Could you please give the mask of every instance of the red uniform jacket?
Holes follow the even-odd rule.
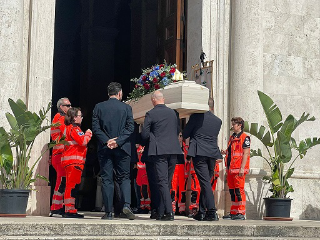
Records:
[[[64,122],[65,118],[64,116],[59,113],[57,113],[54,117],[52,123],[60,123],[60,125],[55,127],[52,127],[50,132],[51,136],[51,140],[59,142],[62,137],[66,126]],[[57,144],[57,145],[53,147],[52,155],[54,155],[62,153],[64,150],[64,145],[62,144]]]
[[[71,164],[84,164],[85,162],[86,155],[87,149],[87,144],[90,140],[92,135],[93,134],[89,133],[84,134],[80,128],[79,126],[75,126],[71,124],[67,126],[66,127],[66,137],[67,145],[65,145],[65,149],[63,153],[63,155],[61,159],[61,163],[63,167],[67,166]]]

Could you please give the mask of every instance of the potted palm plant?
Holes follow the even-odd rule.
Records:
[[[309,149],[316,145],[320,144],[320,137],[308,138],[299,142],[297,142],[293,136],[294,132],[300,124],[309,121],[314,121],[316,117],[310,117],[310,114],[303,113],[301,117],[298,120],[291,114],[286,117],[284,121],[280,110],[270,97],[259,90],[258,95],[266,117],[269,129],[263,126],[260,126],[256,123],[251,123],[245,122],[244,130],[254,136],[262,142],[266,150],[267,156],[264,156],[261,149],[251,150],[251,157],[262,157],[268,164],[270,168],[270,175],[262,178],[270,184],[270,187],[269,191],[273,194],[268,198],[264,198],[265,201],[266,215],[263,219],[270,220],[284,219],[292,220],[290,216],[291,200],[288,194],[294,191],[293,187],[288,181],[294,172],[294,168],[293,165],[298,158],[302,159],[306,154]]]
[[[11,98],[8,101],[13,114],[9,113],[5,114],[10,126],[9,132],[2,127],[0,127],[0,181],[1,185],[0,194],[0,216],[26,216],[26,210],[29,193],[32,187],[32,183],[36,181],[38,178],[46,180],[46,178],[39,175],[33,176],[33,173],[38,163],[45,152],[42,152],[35,162],[30,167],[29,163],[31,156],[31,151],[37,136],[48,129],[52,126],[46,116],[51,108],[51,103],[49,103],[46,109],[44,108],[37,113],[28,111],[26,106],[22,100],[13,101]],[[46,119],[47,123],[43,124]]]

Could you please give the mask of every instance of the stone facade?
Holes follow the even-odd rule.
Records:
[[[227,144],[230,117],[240,116],[249,121],[266,125],[264,114],[257,95],[257,90],[261,90],[271,96],[282,111],[284,117],[291,113],[298,119],[304,111],[316,117],[316,121],[307,123],[299,127],[295,133],[296,140],[302,140],[308,137],[318,136],[320,117],[319,110],[320,100],[319,96],[320,78],[319,70],[320,38],[320,2],[315,0],[283,0],[279,1],[269,0],[219,0],[215,1],[195,1],[189,2],[189,16],[196,12],[201,13],[201,18],[188,18],[188,69],[190,74],[191,66],[199,62],[197,58],[202,48],[207,55],[207,60],[214,60],[216,65],[216,74],[213,81],[216,104],[216,113],[224,122],[220,138],[220,147],[225,148]],[[316,157],[320,147],[314,147],[303,160],[298,160],[295,165],[295,173],[290,182],[296,191],[289,196],[294,199],[292,203],[292,217],[299,219],[319,219],[318,185],[320,164]],[[247,178],[246,184],[247,202],[247,217],[253,219],[261,219],[264,210],[263,203],[263,197],[268,196],[268,186],[260,179],[268,169],[267,165],[260,159],[254,157],[251,161],[251,171]],[[217,192],[218,200],[218,206],[228,211],[229,203],[229,195],[225,190],[225,198],[221,197],[221,192]],[[261,147],[252,137],[252,148]],[[219,189],[226,189],[222,175]]]
[[[214,60],[213,86],[216,103],[216,114],[222,119],[223,124],[219,139],[219,143],[222,148],[226,147],[230,132],[230,117],[241,116],[250,122],[265,124],[264,115],[257,96],[257,90],[261,90],[271,96],[279,106],[285,116],[291,113],[297,118],[305,111],[315,116],[317,121],[300,126],[295,136],[299,140],[318,135],[320,119],[320,100],[319,96],[320,78],[320,2],[316,0],[194,0],[188,1],[187,58],[188,78],[192,79],[192,66],[199,62],[201,48],[206,54],[206,60]],[[52,91],[52,71],[55,0],[0,0],[0,85],[0,125],[8,126],[4,115],[9,109],[7,102],[8,97],[15,99],[21,98],[26,102],[31,110],[37,110],[50,102]],[[319,193],[320,164],[316,159],[320,147],[314,147],[302,161],[298,160],[295,165],[296,171],[291,181],[295,189],[293,195],[292,216],[297,219],[320,219],[320,205],[317,197]],[[246,186],[247,198],[247,218],[260,220],[263,215],[263,197],[268,195],[268,187],[261,179],[268,169],[262,159],[254,158],[251,161],[251,171],[247,178]],[[29,213],[39,215],[49,212],[49,188],[45,182],[35,182],[35,187],[40,192],[33,192],[29,204]],[[217,201],[220,215],[224,214],[229,205],[229,196],[223,174],[218,183]],[[38,155],[50,138],[48,132],[39,137],[34,150],[34,156]],[[37,173],[48,176],[47,154],[38,166]],[[262,147],[252,137],[252,147]]]
[[[41,108],[46,107],[51,100],[52,92],[52,78],[54,31],[55,0],[39,0],[35,1],[23,0],[1,0],[0,9],[0,49],[1,53],[0,62],[0,83],[1,87],[0,92],[0,126],[9,127],[5,115],[10,109],[7,99],[10,98],[16,100],[20,98],[27,103],[29,110],[38,112]],[[33,188],[38,191],[32,191],[27,210],[28,214],[39,215],[46,215],[50,209],[50,188],[47,182],[43,181],[36,181]],[[34,145],[32,156],[30,163],[31,166],[43,150],[49,141],[49,130],[38,137]],[[47,152],[40,161],[35,173],[48,177],[48,160],[49,156]]]

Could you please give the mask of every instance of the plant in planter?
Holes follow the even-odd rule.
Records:
[[[297,142],[292,135],[299,125],[307,121],[314,121],[316,117],[310,117],[310,114],[303,113],[298,121],[293,115],[289,114],[283,122],[281,111],[271,98],[262,92],[258,91],[259,98],[267,119],[269,130],[266,131],[266,127],[262,126],[259,127],[257,123],[251,123],[250,128],[248,122],[245,122],[244,130],[254,136],[261,141],[269,154],[263,157],[261,149],[251,150],[251,157],[257,156],[263,158],[268,164],[270,168],[270,176],[264,176],[263,179],[270,183],[270,187],[269,191],[273,194],[270,198],[265,198],[266,210],[266,217],[279,217],[290,218],[290,213],[291,200],[288,196],[289,193],[294,191],[292,185],[289,184],[288,180],[294,172],[294,168],[293,165],[298,158],[302,159],[306,154],[309,149],[316,145],[320,144],[320,138],[308,138],[297,143]],[[292,155],[296,153],[296,157]]]
[[[22,100],[13,101],[11,98],[8,101],[12,111],[13,115],[10,112],[5,114],[11,128],[8,132],[2,127],[0,127],[0,181],[2,188],[0,191],[0,199],[1,203],[0,208],[0,216],[9,213],[25,216],[28,198],[32,183],[36,181],[36,179],[42,179],[47,181],[46,178],[37,174],[34,178],[33,175],[35,168],[43,155],[47,150],[41,153],[41,154],[31,167],[29,167],[29,161],[31,157],[31,153],[36,137],[41,133],[53,126],[46,117],[51,108],[51,103],[49,103],[46,109],[44,108],[37,113],[28,111],[26,106]],[[20,196],[19,199],[15,200],[14,196]],[[47,123],[43,125],[43,124],[46,119]],[[7,194],[12,195],[9,198]],[[7,207],[5,203],[10,204]]]

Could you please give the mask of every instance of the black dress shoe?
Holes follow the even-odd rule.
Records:
[[[219,221],[218,215],[217,215],[216,211],[208,211],[205,216],[203,220],[206,221]]]
[[[84,215],[76,213],[71,213],[67,212],[61,216],[64,218],[84,218]]]
[[[171,211],[171,213],[168,213],[164,215],[161,217],[161,221],[173,221],[174,219],[174,215]]]
[[[112,220],[113,219],[112,212],[108,212],[103,216],[102,215],[101,219],[106,220]]]
[[[124,213],[120,212],[122,213],[114,213],[114,218],[127,218],[127,217]]]
[[[123,212],[129,220],[134,220],[135,219],[135,215],[134,214],[130,208],[131,207],[126,207],[126,205],[123,209]]]
[[[205,214],[200,212],[197,213],[197,214],[193,216],[194,219],[199,221],[203,221],[205,216]]]
[[[150,219],[157,219],[158,215],[156,210],[154,208],[151,212]]]
[[[229,213],[229,214],[222,217],[224,220],[231,220],[234,215],[234,214]]]
[[[239,214],[236,214],[232,216],[232,220],[245,220],[245,216],[243,214],[237,213]]]
[[[66,213],[64,212],[63,208],[56,210],[51,210],[49,214],[49,217],[52,217],[54,215],[62,215]]]

